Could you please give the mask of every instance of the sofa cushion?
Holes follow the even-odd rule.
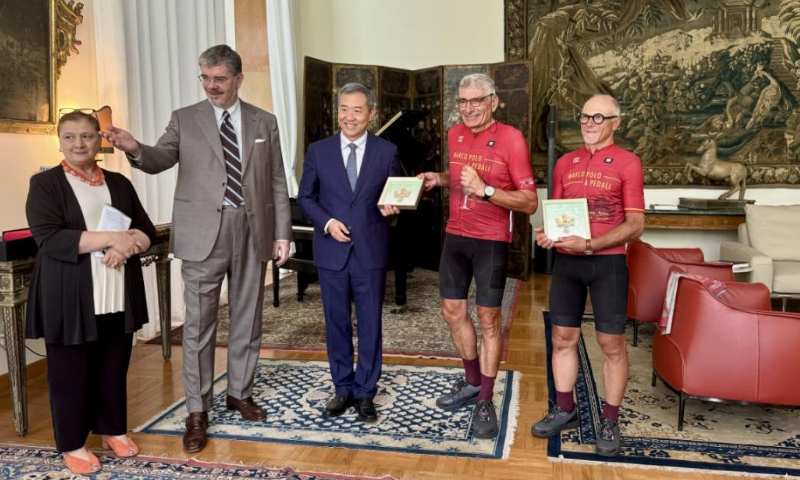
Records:
[[[751,246],[770,257],[775,261],[800,261],[800,250],[795,243],[786,239],[800,239],[800,205],[768,206],[746,205],[745,210],[746,214],[747,232]]]
[[[772,291],[778,293],[800,293],[800,262],[793,262],[779,261],[773,263],[773,285]]]

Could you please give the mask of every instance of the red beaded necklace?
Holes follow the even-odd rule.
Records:
[[[77,170],[67,163],[66,160],[62,160],[61,165],[64,170],[68,173],[76,177],[81,181],[90,185],[91,186],[99,186],[104,184],[104,174],[102,170],[95,164],[94,169],[94,178],[92,179],[87,178],[83,173]]]

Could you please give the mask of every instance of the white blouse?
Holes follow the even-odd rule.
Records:
[[[90,252],[95,314],[99,315],[124,311],[124,265],[117,269],[108,267],[102,263],[102,253]],[[85,220],[88,231],[96,231],[100,221],[104,204],[111,204],[111,198],[107,184],[92,186],[82,181],[73,175],[65,172],[66,177],[76,196]]]

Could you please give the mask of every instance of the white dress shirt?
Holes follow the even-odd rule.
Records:
[[[363,161],[368,133],[366,130],[362,136],[354,141],[352,141],[345,136],[343,132],[340,132],[340,146],[342,153],[343,163],[346,169],[348,159],[351,151],[349,146],[352,142],[356,145],[357,175],[359,175]]]
[[[343,132],[340,132],[340,146],[343,162],[346,170],[347,163],[351,150],[349,146],[353,142],[356,146],[357,174],[360,174],[364,156],[368,133],[366,130],[362,136],[354,141],[352,141],[345,136]],[[326,224],[323,230],[326,235],[328,232],[328,228],[333,218],[326,223]]]

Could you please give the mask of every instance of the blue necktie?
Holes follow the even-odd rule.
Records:
[[[357,178],[357,160],[356,151],[357,145],[351,142],[348,146],[351,150],[347,160],[346,167],[347,174],[350,186],[352,191],[354,192],[356,184]]]

